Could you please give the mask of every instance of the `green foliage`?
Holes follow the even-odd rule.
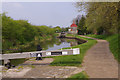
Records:
[[[81,37],[78,35],[75,37],[80,38],[86,40],[88,40],[88,42],[86,43],[75,46],[72,47],[73,48],[79,48],[80,50],[80,54],[76,55],[71,55],[63,56],[59,56],[53,57],[54,59],[54,61],[50,64],[53,65],[57,66],[55,65],[60,66],[80,66],[83,61],[84,56],[86,51],[92,46],[96,43],[96,40],[94,40],[86,38]],[[71,47],[69,48],[63,48],[66,49],[70,49]],[[72,35],[68,34],[70,35],[68,36],[74,36]]]
[[[120,33],[120,0],[118,3],[118,11],[117,9],[118,15],[118,33]]]
[[[114,56],[118,61],[119,62],[120,62],[120,58],[119,54],[120,56],[119,48],[120,42],[119,44],[119,39],[118,39],[120,36],[117,35],[119,34],[115,34],[115,35],[110,36],[105,39],[109,42],[109,45],[110,49]]]
[[[3,13],[4,14],[0,15],[1,18],[2,16],[2,40],[3,46],[2,44],[3,51],[7,49],[10,49],[16,46],[23,44],[25,44],[34,40],[40,40],[47,37],[51,37],[55,36],[55,29],[45,26],[38,26],[32,25],[25,20],[14,20],[11,18],[5,15],[7,14]]]
[[[83,34],[87,32],[86,30],[85,23],[85,18],[82,14],[82,16],[77,26],[78,26],[78,34]]]
[[[18,66],[18,69],[23,69],[23,66]]]
[[[102,39],[106,39],[106,37],[110,36],[108,35],[100,35],[91,34],[87,35],[84,36],[86,36],[95,38]]]
[[[66,80],[74,80],[72,79],[77,80],[88,80],[88,75],[83,71],[77,74],[73,75]]]
[[[61,28],[63,32],[67,32],[69,28],[70,27],[64,27],[66,28]]]
[[[55,26],[57,27],[54,27],[56,33],[57,32],[61,32],[62,30],[59,26]]]
[[[96,34],[111,34],[118,33],[118,29],[120,28],[119,23],[120,25],[120,21],[119,14],[120,16],[120,11],[119,11],[120,9],[119,4],[120,6],[120,1],[119,3],[111,2],[112,3],[108,2],[103,2],[101,3],[97,2],[94,2],[90,3],[77,3],[77,6],[81,7],[79,6],[85,7],[85,8],[87,12],[85,23],[85,25],[89,31],[90,31]]]
[[[60,28],[60,26],[55,26],[57,27],[54,27],[55,32],[58,33],[64,31],[62,32],[67,32],[69,28],[69,27],[64,28]]]
[[[13,59],[15,60],[11,59],[10,61],[12,65],[18,66],[20,64],[26,61],[27,60],[29,59]]]

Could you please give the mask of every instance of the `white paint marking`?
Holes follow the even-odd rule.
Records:
[[[69,53],[65,52],[62,52],[62,55],[67,55]]]
[[[79,48],[75,48],[77,49],[73,49],[73,54],[80,54]]]
[[[51,55],[51,52],[46,52],[46,55]]]

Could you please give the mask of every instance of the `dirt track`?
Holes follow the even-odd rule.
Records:
[[[85,70],[90,77],[91,78],[118,78],[118,64],[116,60],[114,58],[112,54],[109,49],[109,43],[105,40],[101,40],[95,39],[97,40],[97,44],[90,48],[87,52],[85,58],[84,56],[84,61],[83,65],[85,68]],[[84,37],[86,36],[81,36]],[[89,38],[88,36],[87,38]]]

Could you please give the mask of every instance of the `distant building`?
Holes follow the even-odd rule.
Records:
[[[75,34],[77,34],[78,30],[77,32],[77,24],[76,26],[75,22],[74,20],[70,27],[70,29],[68,29],[68,33]]]

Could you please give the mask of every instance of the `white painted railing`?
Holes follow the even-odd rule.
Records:
[[[80,54],[80,52],[79,48],[76,48],[72,49],[64,49],[60,50],[48,51],[40,51],[28,52],[16,53],[4,54],[0,54],[0,60],[10,59],[14,59],[25,58],[36,57],[36,54],[41,53],[42,53],[42,57],[52,56],[65,55],[73,55]]]

